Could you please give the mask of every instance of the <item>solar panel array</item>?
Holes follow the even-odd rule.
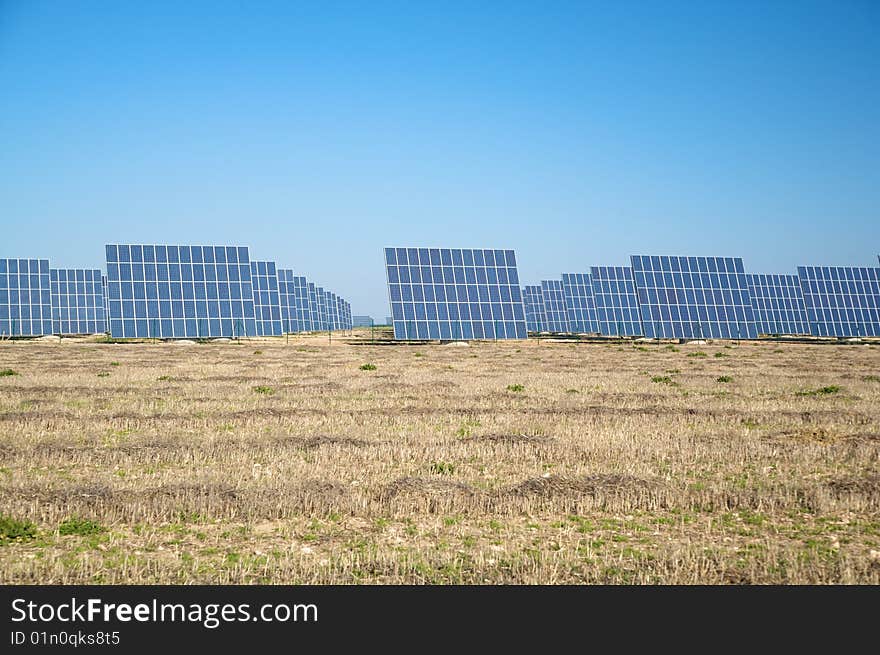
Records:
[[[765,335],[790,335],[811,334],[799,277],[795,275],[778,275],[750,274],[747,278],[757,333]]]
[[[281,309],[277,271],[275,261],[250,261],[251,279],[253,289],[254,307],[257,336],[281,336],[282,332]]]
[[[229,246],[152,245],[110,244],[106,246],[108,289],[111,336],[118,338],[201,338],[255,336],[256,330],[249,253],[247,247]]]
[[[547,324],[542,292],[541,285],[525,285],[522,290],[523,301],[526,320],[527,330],[531,332],[543,332],[547,330]]]
[[[596,328],[600,334],[610,336],[643,336],[643,331],[639,306],[631,267],[593,266],[590,273],[596,317]]]
[[[105,332],[105,311],[102,275],[100,269],[50,269],[51,306],[52,316],[52,333],[59,335],[97,334]]]
[[[385,260],[395,339],[523,339],[527,334],[524,312],[514,251],[507,250],[401,248],[385,248]]]
[[[0,336],[12,337],[49,335],[53,332],[49,263],[48,259],[0,259]]]
[[[674,338],[738,338],[751,339],[757,337],[749,289],[741,258],[654,256],[632,256],[632,265],[643,328],[647,337]]]
[[[568,331],[576,333],[593,333],[598,331],[596,323],[596,314],[592,288],[591,275],[582,273],[569,273],[562,275],[562,280],[566,315],[568,324]]]
[[[566,333],[571,331],[569,325],[563,283],[559,280],[545,280],[541,282],[541,287],[547,331],[559,333]]]
[[[860,337],[871,336],[880,336],[880,272],[880,268],[803,266],[798,268],[798,275],[812,335],[821,336]]]

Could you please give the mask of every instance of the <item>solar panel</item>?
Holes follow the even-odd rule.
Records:
[[[385,248],[385,260],[395,339],[523,339],[528,337],[514,250],[402,248]]]
[[[601,334],[611,336],[642,336],[644,332],[631,267],[603,267],[591,267],[591,282],[595,306],[597,331]]]
[[[332,292],[326,290],[326,301],[328,329],[332,331],[338,330],[340,329],[340,325],[337,296]]]
[[[102,284],[102,291],[104,312],[105,324],[105,332],[108,331],[109,317],[109,305],[107,289],[107,278],[105,274],[102,274],[101,278]]]
[[[49,259],[0,259],[0,336],[35,336],[48,335],[53,333],[50,287]]]
[[[547,323],[541,287],[540,285],[528,285],[523,287],[522,293],[527,329],[532,332],[542,332],[547,330]]]
[[[631,258],[636,289],[645,336],[655,338],[757,338],[748,285],[741,258],[653,256],[635,256]]]
[[[322,329],[320,311],[317,298],[318,298],[317,288],[315,284],[311,282],[307,282],[308,294],[308,299],[311,329],[313,331],[318,331]]]
[[[106,332],[104,298],[101,270],[96,269],[50,269],[50,278],[53,333],[61,335],[94,334]]]
[[[598,331],[595,307],[592,291],[592,283],[589,274],[577,273],[562,274],[562,283],[565,301],[565,308],[569,332],[580,333],[593,333]]]
[[[282,335],[281,312],[276,265],[273,261],[250,261],[256,328],[256,336],[278,336]]]
[[[547,280],[541,282],[541,287],[547,331],[558,333],[565,333],[570,332],[567,315],[564,289],[562,281],[558,280]]]
[[[811,333],[816,336],[857,337],[880,336],[880,268],[852,267],[828,267],[808,266],[798,268],[798,275],[802,291]]]
[[[248,248],[231,246],[143,245],[106,245],[106,253],[111,336],[119,338],[200,338],[254,336],[256,331],[251,271]]]
[[[747,278],[757,333],[766,335],[795,334],[811,334],[799,277],[795,275],[780,275],[748,274]]]
[[[329,324],[329,316],[327,308],[327,298],[326,291],[321,286],[315,286],[318,315],[317,329],[323,331],[330,329]]]

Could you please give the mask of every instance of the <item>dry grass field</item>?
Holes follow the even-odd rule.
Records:
[[[451,346],[366,346],[316,337],[206,344],[109,344],[88,340],[0,343],[0,546],[0,583],[37,583],[866,583],[880,583],[880,347],[763,343],[684,345],[524,342]]]

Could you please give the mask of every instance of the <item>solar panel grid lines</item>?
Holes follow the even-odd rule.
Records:
[[[108,244],[106,248],[107,289],[111,335],[116,338],[207,338],[255,336],[256,328],[249,250],[242,246],[228,246]]]
[[[525,285],[522,290],[523,301],[526,320],[527,330],[533,332],[542,332],[547,331],[547,323],[541,286],[539,285]]]
[[[797,275],[772,274],[748,274],[747,278],[757,333],[761,335],[810,335],[810,327],[799,278]]]
[[[592,291],[592,283],[589,274],[581,273],[566,273],[561,276],[565,303],[565,309],[569,332],[576,333],[594,333],[598,331],[595,307]]]
[[[21,259],[7,258],[0,260],[0,336],[9,337],[50,335],[53,331],[49,259]]]
[[[540,285],[542,294],[547,331],[557,333],[567,333],[571,331],[568,320],[563,283],[561,280],[543,280]]]
[[[103,276],[99,269],[50,269],[50,277],[52,320],[52,333],[59,335],[98,334],[106,331],[104,296],[102,280]]]
[[[279,293],[279,283],[275,261],[263,261],[257,260],[250,262],[251,274],[251,281],[253,290],[256,336],[280,336],[283,332],[282,327],[281,304]]]
[[[590,273],[596,317],[596,325],[598,333],[608,336],[642,336],[644,331],[631,267],[593,266]]]
[[[341,325],[339,316],[337,295],[330,291],[326,291],[326,304],[328,317],[327,321],[329,330],[334,331],[339,330]]]
[[[101,278],[102,284],[103,304],[104,310],[105,328],[105,332],[109,331],[109,306],[107,288],[107,278],[106,274],[102,274]]]
[[[797,270],[811,332],[815,336],[853,337],[880,336],[880,268],[855,267],[800,266]]]
[[[527,339],[524,310],[514,250],[496,249],[403,248],[385,248],[385,264],[395,339],[435,339],[448,340],[471,339]]]
[[[729,338],[755,339],[757,335],[748,285],[741,258],[723,257],[633,256],[631,261],[645,336],[653,338]]]

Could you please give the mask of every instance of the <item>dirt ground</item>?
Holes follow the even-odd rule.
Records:
[[[658,344],[529,342],[372,346],[323,335],[209,344],[111,344],[91,339],[0,343],[0,583],[761,583],[880,583],[880,346],[759,343]]]

